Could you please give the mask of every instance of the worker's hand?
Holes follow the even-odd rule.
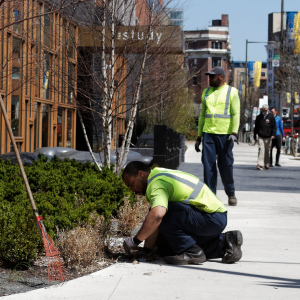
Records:
[[[195,144],[195,148],[196,152],[201,152],[200,148],[199,147],[201,143],[202,139],[201,137],[198,137]]]
[[[271,140],[275,138],[274,136],[271,136]]]
[[[129,237],[125,238],[125,239],[123,243],[123,246],[126,254],[129,254],[131,250],[137,250],[138,248],[138,244],[135,243],[134,238],[135,237]]]
[[[238,139],[237,134],[233,133],[229,135],[228,140],[228,141],[232,141],[234,143],[235,141],[238,145],[239,144],[238,141]]]
[[[286,138],[284,136],[283,138],[283,142],[286,142]]]

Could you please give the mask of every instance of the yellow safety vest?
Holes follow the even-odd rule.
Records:
[[[173,187],[173,194],[169,195],[168,202],[179,202],[187,204],[194,206],[200,210],[204,211],[208,213],[221,212],[225,212],[227,211],[224,205],[220,199],[209,189],[207,185],[202,182],[199,178],[187,173],[175,170],[166,169],[162,168],[154,168],[149,175],[146,193],[146,200],[151,203],[151,194],[152,188],[155,188],[155,182],[159,180],[160,182],[160,186],[165,182],[171,184]]]
[[[228,134],[232,133],[233,119],[230,113],[231,109],[231,103],[230,99],[232,88],[231,86],[227,86],[221,93],[218,99],[215,100],[214,93],[209,94],[211,88],[207,88],[205,92],[204,100],[203,100],[205,107],[205,120],[202,132],[221,134]]]

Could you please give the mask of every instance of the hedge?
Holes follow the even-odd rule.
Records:
[[[131,203],[135,199],[120,177],[113,173],[112,168],[105,167],[101,173],[90,163],[81,163],[74,160],[66,159],[62,161],[55,156],[50,162],[47,157],[41,156],[30,166],[24,168],[40,215],[44,217],[44,224],[51,238],[54,239],[58,229],[69,230],[84,222],[89,224],[89,215],[94,212],[108,219],[111,215],[115,216],[119,208],[123,203],[124,196],[129,195]],[[43,250],[43,244],[38,232],[35,220],[18,165],[13,165],[8,161],[0,160],[0,261],[14,263],[24,262],[33,262]]]

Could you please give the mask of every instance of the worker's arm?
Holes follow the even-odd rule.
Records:
[[[164,207],[160,206],[157,206],[150,210],[150,211],[146,217],[144,222],[141,228],[137,234],[136,237],[138,240],[142,241],[146,240],[156,232],[163,218],[167,211],[168,210]],[[152,242],[149,238],[148,243]]]
[[[145,241],[144,247],[150,249],[152,249],[153,248],[155,244],[159,233],[159,229],[157,229],[154,233],[149,236]]]
[[[240,101],[237,88],[236,90],[235,88],[234,90],[231,94],[231,106],[230,104],[232,118],[233,120],[232,132],[236,134],[237,134],[239,128],[240,122]]]
[[[204,90],[202,94],[202,106],[198,121],[198,137],[201,137],[202,136],[202,132],[204,125],[205,119],[206,105],[204,99],[205,94],[206,90]]]

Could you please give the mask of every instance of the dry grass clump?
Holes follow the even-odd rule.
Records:
[[[130,202],[128,198],[124,198],[124,205],[120,208],[118,213],[117,218],[119,225],[119,229],[122,234],[126,236],[129,236],[131,232],[135,229],[140,222],[144,220],[145,217],[149,210],[149,203],[146,201],[144,197],[138,197],[136,202],[132,204]]]
[[[103,216],[99,216],[95,213],[90,215],[89,224],[83,224],[68,231],[62,231],[58,232],[58,244],[61,255],[64,260],[66,267],[77,268],[84,268],[88,266],[96,260],[102,257],[104,251],[106,236],[109,226],[109,225],[105,220]]]

